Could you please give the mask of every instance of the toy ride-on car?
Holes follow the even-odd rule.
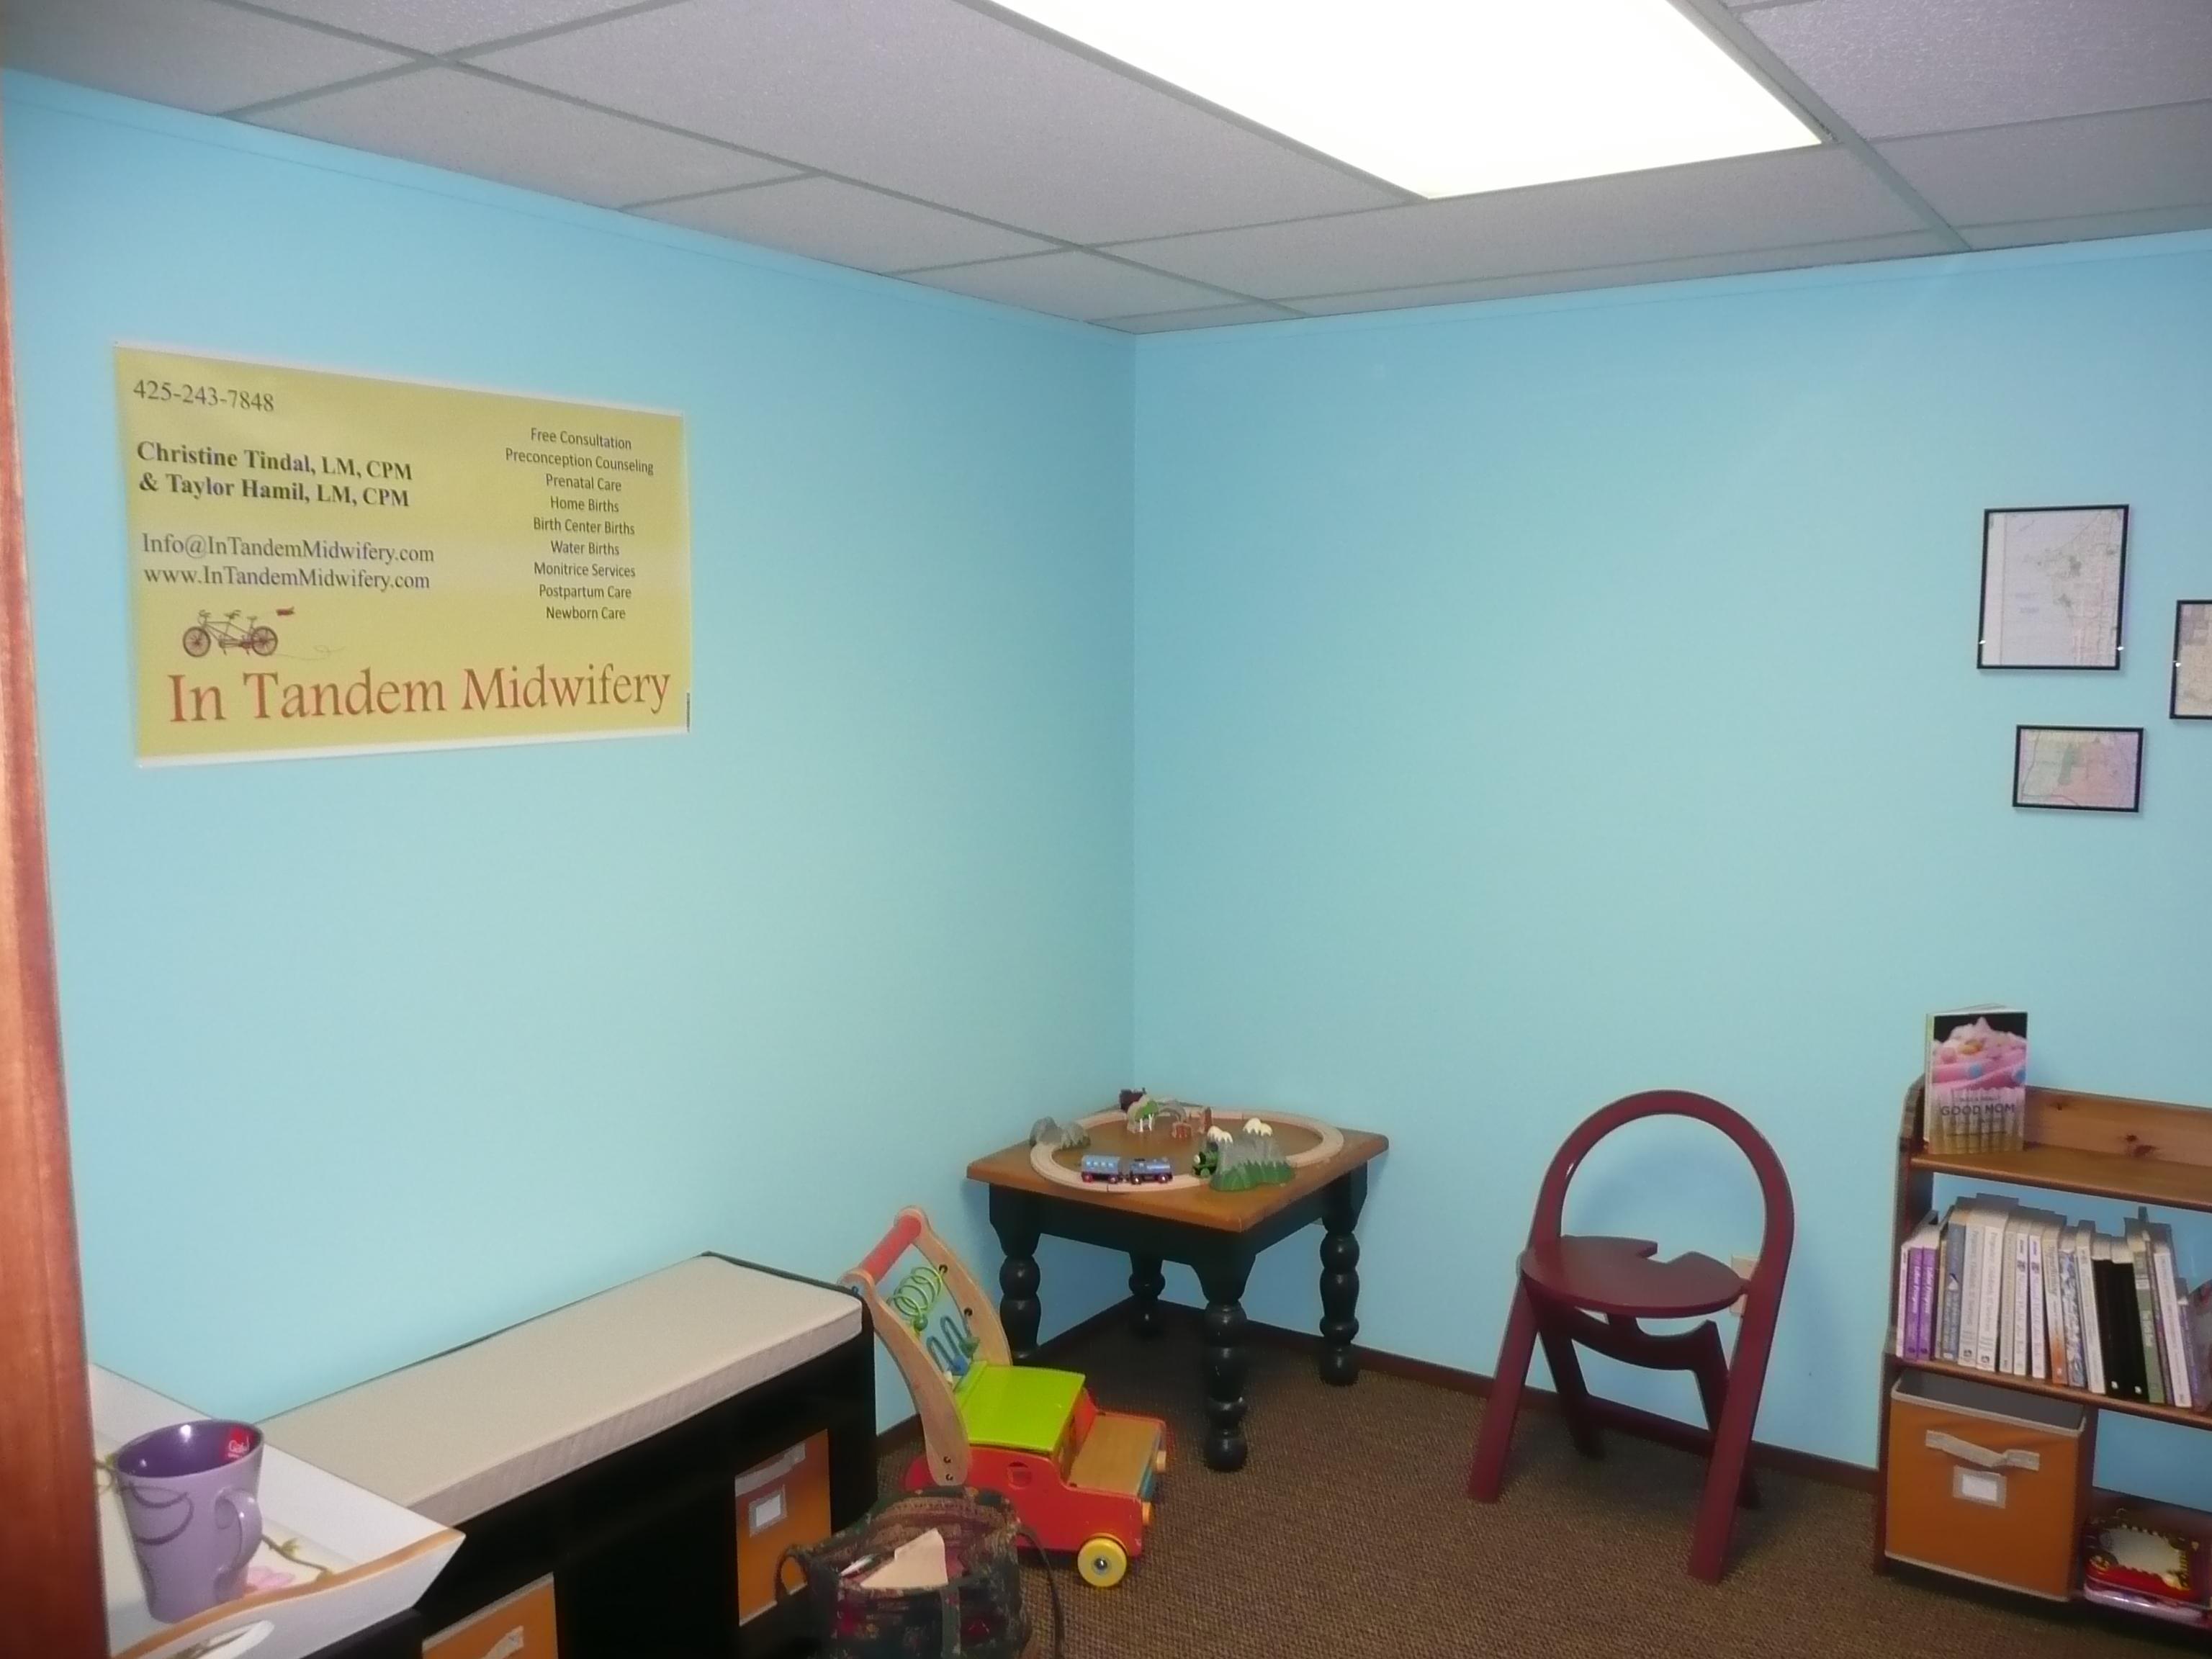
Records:
[[[1003,1327],[981,1285],[915,1207],[908,1207],[861,1264],[843,1277],[868,1303],[878,1334],[907,1382],[923,1428],[924,1450],[906,1473],[905,1486],[966,1486],[1000,1492],[1011,1503],[1036,1543],[1048,1552],[1071,1553],[1084,1581],[1100,1589],[1117,1583],[1143,1551],[1156,1489],[1169,1462],[1166,1427],[1159,1419],[1100,1410],[1078,1373],[1013,1364]]]

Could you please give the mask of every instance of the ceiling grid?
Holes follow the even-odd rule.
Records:
[[[1818,146],[1428,201],[1060,36],[988,0],[0,0],[0,49],[16,68],[505,182],[955,292],[1142,333],[2212,225],[2212,0],[1673,0],[1673,3],[1824,137]]]

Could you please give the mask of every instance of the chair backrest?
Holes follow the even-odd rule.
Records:
[[[911,1206],[897,1213],[890,1228],[861,1263],[842,1277],[868,1303],[875,1329],[907,1382],[924,1431],[925,1449],[934,1480],[956,1486],[964,1481],[971,1451],[955,1392],[975,1363],[1011,1364],[1011,1350],[995,1310],[978,1281],[931,1225],[924,1212]]]
[[[1566,1191],[1581,1162],[1601,1139],[1629,1122],[1657,1116],[1680,1116],[1706,1123],[1729,1137],[1751,1165],[1761,1189],[1764,1213],[1762,1241],[1753,1284],[1779,1283],[1794,1242],[1794,1206],[1786,1173],[1770,1144],[1745,1117],[1723,1103],[1697,1092],[1663,1090],[1642,1092],[1620,1098],[1592,1115],[1571,1134],[1551,1161],[1540,1191],[1528,1239],[1532,1245],[1555,1243],[1559,1237]]]

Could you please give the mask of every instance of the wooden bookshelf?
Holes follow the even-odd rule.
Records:
[[[1921,1143],[1918,1125],[1918,1084],[1907,1093],[1907,1124],[1901,1139],[1900,1161],[1906,1169],[2191,1210],[2212,1211],[2212,1111],[2193,1107],[2039,1088],[2028,1090],[2024,1149],[2007,1152],[1930,1152]]]
[[[1935,1359],[1896,1358],[1893,1353],[1893,1364],[1901,1370],[1925,1371],[1954,1376],[2057,1399],[2074,1401],[2085,1407],[2175,1423],[2191,1427],[2212,1427],[2212,1416],[2200,1410],[2136,1401],[2093,1393],[2088,1390],[2029,1377],[1983,1371],[1976,1368]]]
[[[1905,1311],[1898,1305],[1896,1262],[1907,1238],[1936,1206],[1934,1184],[1939,1176],[2179,1209],[2212,1212],[2212,1110],[2192,1106],[2031,1087],[2027,1092],[2024,1147],[2014,1152],[1930,1152],[1921,1133],[1921,1084],[1917,1079],[1905,1092],[1899,1138],[1890,1265],[1890,1338],[1881,1356],[1875,1551],[1876,1570],[1887,1570],[1887,1510],[1892,1389],[1906,1370],[1939,1373],[2010,1390],[2076,1402],[2088,1412],[2082,1455],[2094,1460],[2096,1423],[2102,1413],[2118,1413],[2197,1429],[2212,1428],[2212,1411],[2123,1400],[2062,1384],[1932,1359],[1898,1358],[1894,1334]],[[2081,1607],[2123,1629],[2212,1633],[2212,1626],[2168,1624],[2084,1601],[2077,1577],[2073,1595]],[[2124,1501],[2212,1537],[2212,1516],[2100,1492],[2090,1502]],[[2086,1512],[2075,1517],[2077,1534],[2088,1522]]]
[[[1975,1153],[1917,1152],[1910,1159],[1914,1169],[1986,1181],[2197,1211],[2212,1211],[2212,1169],[2148,1162],[2128,1156],[2033,1144],[2017,1152]]]

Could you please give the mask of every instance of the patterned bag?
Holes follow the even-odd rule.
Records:
[[[1023,1529],[1010,1504],[1000,1493],[963,1487],[931,1487],[883,1502],[863,1520],[817,1545],[794,1547],[783,1559],[803,1570],[805,1591],[791,1589],[781,1565],[776,1576],[780,1601],[804,1594],[811,1607],[811,1632],[825,1659],[1022,1659],[1030,1639],[1015,1539]],[[948,1583],[924,1589],[870,1589],[862,1581],[902,1546],[933,1530],[944,1539]],[[1053,1613],[1053,1652],[1060,1652],[1061,1620],[1059,1590],[1048,1566],[1046,1581]]]

